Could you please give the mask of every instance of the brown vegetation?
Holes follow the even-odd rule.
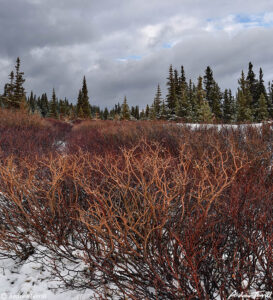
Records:
[[[233,290],[246,293],[252,290],[272,291],[272,242],[273,237],[272,202],[273,193],[272,176],[272,129],[268,126],[258,129],[226,130],[202,129],[194,131],[161,123],[89,122],[75,125],[71,133],[66,136],[67,152],[41,155],[34,160],[26,156],[18,160],[16,156],[2,157],[0,168],[0,211],[1,217],[0,246],[1,254],[24,259],[36,251],[47,259],[52,272],[58,275],[66,286],[72,288],[92,288],[104,299],[111,298],[115,292],[130,299],[214,299],[218,296],[226,300]]]

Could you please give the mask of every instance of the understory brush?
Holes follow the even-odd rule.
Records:
[[[57,120],[49,119],[46,120],[37,115],[30,115],[26,112],[22,111],[12,111],[5,109],[0,109],[0,157],[7,157],[12,155],[18,158],[41,156],[56,151],[58,148],[58,141],[63,140],[67,135],[71,129],[71,125]]]
[[[119,297],[134,299],[218,299],[227,299],[233,291],[246,294],[252,291],[271,291],[273,269],[272,252],[273,238],[272,131],[269,125],[261,128],[224,129],[202,128],[195,131],[165,123],[111,122],[95,122],[89,121],[74,126],[71,132],[67,125],[54,125],[65,126],[67,149],[65,153],[46,152],[35,159],[26,156],[20,159],[14,154],[2,158],[0,166],[0,253],[1,257],[19,258],[23,261],[36,254],[47,259],[47,268],[60,279],[64,287],[74,289],[93,289],[101,299],[112,299]]]

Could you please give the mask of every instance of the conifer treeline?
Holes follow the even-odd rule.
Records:
[[[24,73],[20,71],[20,59],[17,58],[15,70],[10,73],[9,77],[9,81],[4,87],[4,92],[0,97],[0,105],[3,107],[16,109],[21,108],[27,109],[32,113],[37,113],[44,117],[67,119],[85,118],[117,120],[121,119],[132,120],[154,120],[158,119],[169,120],[179,120],[187,122],[221,122],[225,123],[240,122],[258,122],[268,120],[273,118],[273,85],[270,81],[267,90],[264,84],[262,69],[260,67],[258,79],[254,73],[252,62],[249,63],[247,75],[242,71],[240,79],[238,81],[238,87],[235,97],[230,89],[221,90],[214,78],[212,69],[208,66],[203,77],[199,76],[196,85],[191,79],[187,80],[183,65],[179,72],[170,65],[167,80],[167,96],[163,98],[160,86],[158,83],[154,100],[151,106],[147,105],[141,112],[138,105],[129,107],[126,96],[125,96],[122,104],[118,103],[110,111],[106,107],[103,111],[97,106],[90,105],[87,85],[85,76],[83,79],[82,87],[79,91],[78,98],[75,106],[66,99],[58,99],[53,88],[52,94],[49,101],[46,92],[40,96],[34,95],[32,91],[27,99],[23,85],[25,81],[23,77]]]
[[[158,85],[155,97],[152,106],[145,109],[150,111],[148,113],[150,119],[160,119],[177,120],[179,119],[190,122],[209,122],[214,121],[227,123],[236,122],[255,121],[259,122],[273,118],[273,88],[272,83],[268,83],[268,90],[265,88],[262,69],[260,67],[258,80],[254,72],[252,62],[249,63],[247,77],[242,70],[240,79],[238,81],[239,86],[234,97],[230,89],[225,89],[223,93],[214,78],[212,69],[208,66],[203,77],[199,76],[196,86],[191,80],[187,81],[183,65],[180,73],[170,65],[167,81],[167,91],[166,100],[164,101],[161,94],[160,86]]]

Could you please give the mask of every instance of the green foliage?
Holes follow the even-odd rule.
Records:
[[[160,118],[160,112],[162,101],[162,95],[160,87],[160,86],[158,83],[157,90],[154,100],[153,104],[153,108],[154,112],[156,118]]]
[[[82,108],[84,115],[85,118],[89,118],[91,115],[89,100],[88,91],[86,81],[85,75],[83,79],[82,94]]]
[[[177,81],[175,81],[172,65],[170,65],[169,71],[169,75],[167,83],[168,88],[167,101],[167,106],[171,115],[175,113],[175,107],[177,99],[176,93],[177,89]]]
[[[59,117],[59,116],[57,108],[57,101],[55,91],[53,88],[52,97],[50,104],[49,116],[52,118],[54,118],[58,119]]]
[[[191,106],[188,100],[187,94],[186,91],[183,91],[180,97],[178,98],[177,99],[175,110],[176,116],[183,118],[186,120],[189,120],[191,116]]]
[[[105,107],[103,114],[103,119],[106,120],[108,119],[109,113],[108,109],[106,108]]]
[[[209,123],[213,121],[213,115],[211,111],[211,109],[208,102],[209,101],[203,100],[203,102],[200,107],[198,113],[198,121],[201,122],[209,122]]]
[[[77,103],[77,116],[80,118],[90,118],[91,116],[91,111],[89,101],[89,99],[87,85],[85,75],[83,79],[82,89],[79,91]]]
[[[252,121],[252,112],[247,102],[247,99],[245,95],[242,90],[238,89],[237,98],[237,121],[241,122],[248,121]]]
[[[259,101],[259,105],[257,113],[257,117],[258,121],[263,121],[268,120],[269,116],[269,113],[268,113],[266,100],[264,95],[263,92],[260,96]]]
[[[212,96],[212,92],[215,82],[213,77],[213,73],[211,68],[208,66],[206,69],[204,78],[204,82],[205,98],[208,102],[210,106],[211,108],[212,106],[212,101],[213,97]]]
[[[20,72],[20,67],[21,63],[19,57],[16,59],[15,73],[12,71],[9,76],[9,77],[10,82],[5,85],[4,97],[2,98],[5,106],[8,108],[18,109],[22,106],[22,102],[26,101],[25,100],[25,90],[23,86],[25,79],[23,78],[24,72]]]
[[[124,120],[130,120],[130,112],[129,107],[127,103],[127,99],[125,95],[124,100],[122,104],[121,111],[121,118]]]
[[[234,119],[234,103],[231,91],[230,89],[228,92],[227,88],[224,93],[223,111],[223,120],[225,123],[229,123],[233,121]]]

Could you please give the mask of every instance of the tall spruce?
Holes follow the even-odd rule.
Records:
[[[175,113],[176,99],[176,87],[173,70],[172,65],[170,65],[169,70],[169,75],[167,83],[168,89],[168,93],[166,97],[167,101],[167,105],[169,112],[171,115]]]
[[[230,123],[233,119],[233,104],[231,90],[229,90],[225,89],[224,93],[223,110],[223,121],[226,123]]]
[[[58,107],[55,91],[55,90],[53,87],[52,98],[50,104],[50,108],[49,115],[51,118],[55,118],[57,119],[59,117],[58,112]]]
[[[247,102],[247,99],[242,89],[238,89],[237,98],[237,121],[241,122],[248,121],[252,121],[253,118],[251,109],[250,108]]]
[[[272,82],[269,82],[268,85],[268,109],[269,117],[273,119],[273,86]]]
[[[187,85],[185,73],[184,66],[181,66],[181,75],[179,79],[179,82],[181,86],[185,86]]]
[[[40,104],[40,111],[42,116],[45,117],[49,114],[49,104],[48,100],[47,95],[45,92],[43,95],[42,93]]]
[[[3,101],[6,107],[9,108],[19,109],[21,107],[25,107],[26,105],[26,101],[25,90],[23,86],[25,79],[23,78],[24,72],[20,72],[20,66],[21,64],[19,56],[16,61],[15,70],[15,72],[11,71],[10,75],[9,76],[9,84],[8,82],[5,86]]]
[[[91,116],[91,112],[90,108],[88,92],[86,81],[85,75],[83,79],[82,92],[82,110],[85,118],[89,118]]]
[[[109,116],[109,112],[107,106],[104,110],[103,115],[103,119],[106,120],[107,120]]]
[[[205,69],[204,82],[205,98],[208,102],[210,106],[211,108],[212,106],[212,97],[211,95],[214,84],[213,72],[209,65],[208,67],[207,65],[206,71]]]
[[[174,78],[175,94],[177,98],[180,94],[180,84],[179,84],[180,82],[178,72],[176,68],[174,71]]]
[[[223,97],[222,93],[218,84],[214,81],[213,84],[212,88],[210,92],[211,104],[211,110],[216,120],[221,120],[222,116],[222,97]]]
[[[77,117],[80,118],[84,118],[83,107],[83,103],[82,90],[79,90],[78,95],[77,101],[76,108]]]
[[[153,108],[157,119],[158,118],[160,117],[160,112],[162,101],[162,95],[160,85],[158,84],[156,93],[153,104]]]
[[[167,111],[167,107],[164,100],[163,99],[160,111],[160,119],[164,119],[163,120],[167,119],[168,112]]]
[[[203,80],[201,76],[199,76],[198,79],[198,83],[196,93],[197,105],[199,109],[201,105],[202,105],[204,100],[205,100],[205,92],[203,88]],[[209,104],[209,101],[208,102]]]
[[[12,70],[9,75],[9,84],[8,82],[5,86],[4,93],[4,101],[5,105],[7,108],[11,108],[13,107],[14,99],[14,73]]]
[[[33,92],[32,90],[30,96],[28,100],[29,106],[31,112],[32,112],[33,114],[36,109],[36,103],[35,98],[33,94]]]
[[[257,86],[257,92],[260,98],[261,94],[265,95],[264,96],[266,101],[266,104],[269,116],[268,117],[270,116],[271,107],[272,103],[271,103],[269,95],[268,96],[264,83],[262,67],[261,69],[260,67],[259,72],[259,78]],[[260,104],[259,102],[259,106],[260,108]]]
[[[204,99],[199,109],[198,114],[198,121],[204,123],[209,123],[213,121],[213,115],[211,111],[211,109],[207,100]]]
[[[134,116],[138,121],[140,118],[139,106],[137,104],[135,107],[135,114]]]
[[[146,105],[145,114],[145,118],[148,119],[150,114],[150,108],[148,104]]]
[[[255,114],[259,104],[258,103],[260,95],[258,93],[258,88],[257,90],[258,84],[258,82],[256,78],[256,75],[253,70],[253,65],[250,61],[249,63],[248,72],[246,79],[248,83],[249,90],[252,98],[251,100],[250,107],[253,113]]]
[[[121,116],[122,120],[130,120],[130,110],[128,105],[126,96],[125,95],[124,100],[121,107]]]
[[[251,91],[251,85],[249,80],[245,78],[245,75],[243,71],[241,73],[241,77],[238,81],[239,85],[238,91],[236,99],[237,103],[236,105],[237,111],[237,120],[242,122],[243,121],[251,121],[255,119],[255,113],[257,109],[258,108],[255,109],[252,105],[253,101],[253,97]],[[253,79],[253,75],[255,79],[255,74],[251,75]]]
[[[176,116],[184,119],[185,120],[190,120],[191,118],[191,106],[188,100],[187,93],[187,92],[188,91],[184,90],[181,95],[180,94],[177,98],[175,110]]]
[[[260,95],[259,102],[259,106],[257,112],[257,121],[261,122],[262,121],[268,120],[269,116],[267,104],[266,99],[263,93]]]
[[[149,113],[149,119],[152,120],[156,120],[157,117],[156,114],[154,106],[154,103],[153,103],[150,108]]]
[[[25,105],[25,103],[24,103],[26,99],[25,96],[25,90],[23,86],[25,79],[23,78],[24,72],[21,72],[20,69],[21,62],[19,56],[16,61],[15,72],[14,92],[14,97],[12,106],[15,108],[19,108]]]

